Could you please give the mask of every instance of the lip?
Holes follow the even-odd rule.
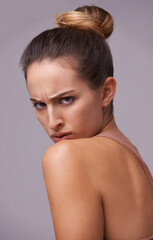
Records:
[[[73,133],[66,132],[62,132],[64,133],[60,133],[51,135],[51,138],[54,142],[58,142],[62,140],[66,140],[71,138],[72,134]]]

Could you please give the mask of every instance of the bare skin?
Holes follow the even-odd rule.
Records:
[[[121,240],[133,240],[146,238],[153,234],[153,189],[146,175],[136,159],[131,153],[118,143],[110,139],[95,136],[102,131],[110,131],[122,136],[123,135],[116,125],[113,115],[110,115],[109,106],[115,94],[116,82],[112,77],[106,79],[103,87],[96,92],[92,91],[82,80],[77,79],[73,70],[64,68],[57,63],[47,63],[36,63],[29,67],[27,74],[27,84],[32,102],[39,98],[39,106],[43,106],[43,110],[36,109],[36,116],[50,137],[57,143],[49,148],[45,153],[42,164],[55,232],[56,240],[100,240],[104,239]],[[72,104],[65,107],[65,103],[68,99],[62,99],[62,105],[58,105],[47,99],[52,95],[57,94],[65,89],[73,89],[76,94],[77,101]],[[59,141],[60,137],[53,137],[61,131],[71,133],[71,138],[63,139]],[[93,105],[90,105],[91,98]],[[60,77],[66,76],[64,79]]]
[[[129,240],[142,239],[152,235],[153,223],[153,190],[148,178],[133,155],[119,144],[112,140],[101,137],[95,137],[78,140],[69,140],[56,143],[53,148],[49,148],[44,156],[43,163],[43,168],[53,221],[57,240],[66,239],[73,239],[77,240],[88,239],[108,239]],[[113,129],[114,121],[113,119],[107,127]]]

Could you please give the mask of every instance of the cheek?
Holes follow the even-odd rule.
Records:
[[[73,120],[72,123],[81,126],[82,124],[83,128],[90,125],[97,124],[100,122],[101,122],[102,116],[102,108],[100,104],[98,102],[91,99],[91,100],[79,102],[76,106],[69,111],[69,115],[70,117],[69,119]]]

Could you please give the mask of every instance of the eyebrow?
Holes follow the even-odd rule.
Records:
[[[55,94],[49,97],[48,100],[56,100],[56,99],[65,95],[69,93],[72,93],[76,91],[74,90],[69,90],[71,91],[67,91],[57,94]],[[39,98],[30,98],[31,101],[38,102],[44,102]]]

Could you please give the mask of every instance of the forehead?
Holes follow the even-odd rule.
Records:
[[[62,91],[66,91],[74,89],[78,89],[81,91],[89,89],[88,85],[85,80],[80,79],[77,75],[76,71],[67,63],[63,61],[52,60],[44,60],[40,62],[35,62],[30,65],[27,70],[27,84],[30,94],[38,95],[42,94],[42,92],[46,94],[55,94]]]
[[[53,74],[51,75],[56,75],[56,73],[60,73],[65,72],[65,74],[69,72],[69,73],[73,74],[71,73],[75,74],[75,70],[73,69],[72,68],[68,62],[60,60],[53,60],[45,59],[41,61],[38,61],[34,62],[28,66],[27,71],[27,81],[32,78],[34,81],[34,79],[39,77],[39,80],[44,74],[44,78],[46,74],[48,75]]]

